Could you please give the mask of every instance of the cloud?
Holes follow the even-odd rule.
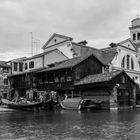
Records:
[[[40,40],[40,47],[44,45],[44,44],[53,33],[58,33],[66,35],[73,37],[75,41],[88,40],[91,45],[98,48],[102,46],[106,47],[107,43],[110,43],[115,40],[119,40],[121,38],[125,39],[129,37],[129,32],[128,28],[132,19],[136,17],[137,13],[139,13],[139,9],[140,3],[138,0],[129,0],[125,1],[119,0],[101,0],[103,1],[95,0],[61,0],[57,1],[47,0],[12,0],[0,0],[0,40],[1,44],[0,51],[0,59],[7,60],[8,58],[12,58],[20,56],[28,56],[31,51],[31,38],[29,32],[33,32],[33,37]],[[5,56],[2,54],[6,54]]]

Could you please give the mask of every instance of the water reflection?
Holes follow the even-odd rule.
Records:
[[[126,111],[105,111],[85,112],[67,111],[61,110],[63,111],[47,112],[41,112],[37,113],[31,112],[22,112],[18,111],[6,113],[0,113],[0,140],[16,139],[21,140],[42,140],[50,139],[55,140],[76,140],[74,139],[85,140],[95,139],[104,140],[139,140],[140,135],[139,131],[140,127],[140,110],[132,111],[134,110]]]

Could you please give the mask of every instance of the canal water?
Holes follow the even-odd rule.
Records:
[[[140,110],[120,111],[103,111],[85,112],[81,112],[61,110],[62,111],[56,111],[52,112],[44,111],[38,113],[36,112],[24,112],[20,111],[8,112],[0,112],[0,140],[139,140],[140,138]]]

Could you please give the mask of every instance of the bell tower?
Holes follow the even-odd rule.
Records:
[[[137,47],[138,48],[140,49],[140,19],[138,14],[137,17],[138,18],[133,19],[131,22],[131,27],[129,27],[131,39],[133,42]]]

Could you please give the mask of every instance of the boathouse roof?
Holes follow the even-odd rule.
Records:
[[[103,65],[105,64],[101,62],[103,61],[101,61],[97,58],[96,58],[97,57],[93,55],[95,54],[87,54],[89,55],[77,57],[63,61],[56,63],[54,63],[54,67],[48,67],[45,69],[38,72],[43,72],[47,71],[56,70],[60,69],[71,68],[77,65],[83,61],[91,56],[95,57],[102,65]]]
[[[101,82],[107,82],[111,80],[117,76],[122,73],[126,73],[123,71],[112,71],[114,72],[105,73],[101,74],[89,75],[85,77],[79,81],[74,84],[76,86],[88,84],[100,83]]]

